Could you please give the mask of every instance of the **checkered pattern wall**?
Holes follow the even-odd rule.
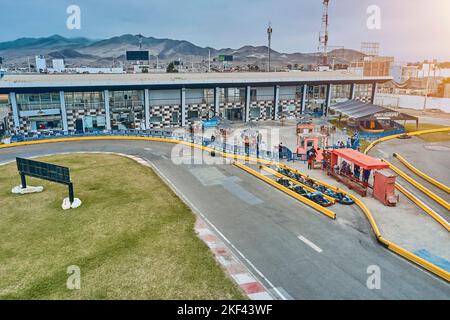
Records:
[[[282,109],[283,114],[288,117],[296,117],[301,114],[301,100],[291,99],[293,100],[282,100],[279,102],[280,106]]]
[[[255,117],[250,111],[250,120],[255,121],[262,121],[269,120],[273,118],[273,111],[274,105],[273,101],[255,101],[257,102],[252,102],[251,106],[251,110],[255,108],[259,108],[259,117]]]
[[[105,109],[101,108],[102,109],[87,109],[89,110],[81,109],[68,109],[67,112],[67,116],[68,130],[75,130],[75,123],[77,119],[81,119],[85,116],[105,116],[106,114]]]
[[[152,129],[156,128],[160,128],[181,127],[181,105],[168,105],[166,106],[150,106],[150,128]],[[178,122],[173,124],[173,119],[172,115],[176,112],[178,113]],[[160,120],[162,121],[155,121]]]

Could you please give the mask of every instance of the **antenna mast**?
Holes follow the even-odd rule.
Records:
[[[328,12],[329,4],[330,0],[323,0],[323,4],[322,25],[322,30],[319,36],[319,46],[318,50],[320,54],[319,65],[323,65],[324,66],[328,65],[328,44],[329,36],[328,32],[329,20],[329,16]]]

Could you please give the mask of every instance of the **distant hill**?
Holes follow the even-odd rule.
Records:
[[[95,40],[84,38],[66,38],[59,35],[37,38],[22,38],[12,41],[0,43],[0,56],[5,58],[5,65],[16,65],[26,63],[27,59],[42,54],[49,58],[65,58],[66,64],[74,66],[110,66],[113,61],[125,61],[125,50],[139,50],[139,43],[141,38],[143,50],[148,50],[152,56],[158,56],[161,61],[169,61],[178,59],[189,62],[197,62],[206,61],[210,52],[213,59],[222,54],[234,55],[234,64],[240,65],[252,64],[265,65],[268,54],[268,46],[244,46],[238,49],[227,48],[223,49],[216,49],[208,47],[201,47],[184,40],[162,39],[151,37],[140,37],[136,35],[126,34],[107,39]],[[317,64],[318,53],[282,53],[272,50],[271,55],[274,66],[299,65]],[[347,64],[353,60],[363,58],[363,54],[355,50],[343,49],[338,49],[330,52],[330,57],[335,57],[335,62]]]

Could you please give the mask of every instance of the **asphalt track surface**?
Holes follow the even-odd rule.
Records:
[[[138,156],[150,162],[156,169],[188,202],[195,212],[203,214],[232,245],[233,251],[277,298],[288,299],[450,299],[450,284],[416,266],[386,249],[376,241],[368,223],[356,206],[343,206],[338,204],[332,207],[338,217],[335,222],[232,165],[176,165],[170,159],[174,144],[140,141],[83,141],[46,144],[0,149],[0,163],[14,160],[16,156],[33,157],[51,154],[78,152],[115,152]],[[368,266],[379,266],[381,273],[381,289],[372,290],[367,288]]]
[[[384,142],[377,146],[369,152],[369,155],[386,159],[413,179],[446,201],[450,203],[450,195],[445,192],[414,173],[410,170],[392,155],[397,152],[418,169],[448,186],[450,179],[450,172],[449,168],[450,162],[450,142],[438,142],[432,143],[421,140],[416,137],[406,140],[396,139]],[[401,177],[397,177],[397,181],[403,186],[445,219],[450,223],[450,214],[445,208],[409,183]]]

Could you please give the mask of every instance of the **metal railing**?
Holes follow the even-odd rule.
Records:
[[[52,139],[76,137],[117,136],[128,136],[156,138],[162,138],[187,142],[203,146],[206,146],[218,152],[225,152],[227,153],[258,158],[270,161],[279,161],[279,153],[261,149],[259,150],[253,146],[247,149],[244,146],[231,144],[215,140],[213,141],[209,138],[193,134],[173,132],[162,130],[88,130],[84,132],[68,131],[62,131],[56,130],[54,131],[31,133],[11,136],[10,143],[25,142]],[[286,156],[286,150],[282,155]]]

